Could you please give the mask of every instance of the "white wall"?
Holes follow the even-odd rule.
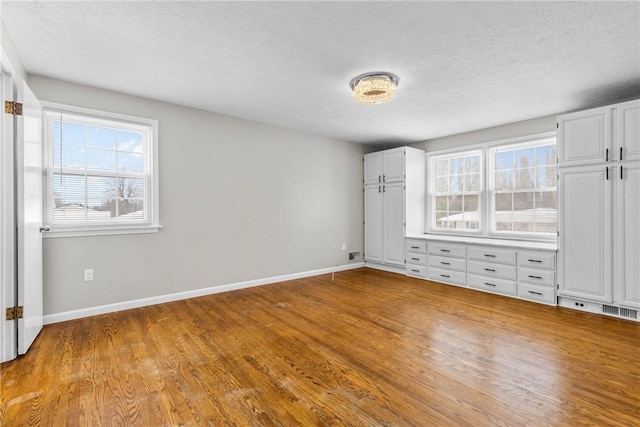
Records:
[[[44,311],[47,315],[85,308],[239,282],[348,264],[347,253],[340,249],[344,241],[348,250],[362,253],[363,229],[362,156],[366,146],[299,132],[170,104],[36,76],[29,76],[28,82],[38,99],[151,118],[159,120],[160,220],[163,229],[157,234],[44,239]],[[94,268],[94,281],[87,284],[82,281],[84,268]]]
[[[465,133],[448,136],[425,141],[411,145],[413,147],[422,149],[426,151],[434,151],[451,148],[456,148],[474,144],[496,141],[547,132],[556,130],[556,115],[552,115],[534,119],[512,123]]]

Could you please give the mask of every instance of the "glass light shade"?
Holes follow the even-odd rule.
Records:
[[[377,73],[373,74],[365,74],[354,78],[351,82],[351,87],[353,91],[353,97],[357,102],[365,104],[378,104],[386,102],[392,99],[395,94],[398,82],[397,76],[389,73]]]

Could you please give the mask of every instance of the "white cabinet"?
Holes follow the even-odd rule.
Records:
[[[607,163],[623,161],[635,161],[640,160],[640,100],[636,100],[627,102],[564,115],[558,117],[558,155],[559,167],[575,166],[599,163]]]
[[[584,298],[607,303],[612,303],[611,232],[612,224],[611,217],[612,199],[611,182],[612,168],[604,165],[593,165],[559,169],[559,221],[558,225],[559,273],[560,295]]]
[[[640,308],[640,162],[621,164],[622,170],[622,176],[616,174],[618,179],[614,179],[615,185],[614,198],[615,202],[614,219],[614,246],[613,251],[614,281],[616,293],[615,300],[622,306]]]
[[[364,155],[364,165],[365,241],[364,258],[365,262],[400,267],[405,267],[405,235],[407,231],[418,233],[424,232],[425,214],[425,151],[407,147],[393,149]]]
[[[364,158],[364,184],[369,185],[396,182],[405,180],[405,164],[406,147],[402,147],[368,154]]]
[[[617,312],[619,308],[640,308],[640,101],[636,100],[597,109],[565,115],[558,118],[559,136],[559,201],[558,276],[560,304],[579,308],[592,306],[589,302],[605,304],[599,308],[604,313]],[[562,298],[570,298],[564,304]]]
[[[611,157],[611,137],[612,111],[610,107],[604,107],[582,112],[572,113],[558,117],[558,141],[563,141],[558,146],[559,166],[575,166],[608,161]]]
[[[486,291],[552,305],[556,305],[556,249],[553,243],[510,241],[485,238],[424,235],[424,237],[412,237],[406,239],[406,275]]]

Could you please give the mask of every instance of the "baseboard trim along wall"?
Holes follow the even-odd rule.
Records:
[[[170,294],[122,302],[45,315],[43,320],[45,325],[97,315],[164,303],[208,295],[275,283],[285,281],[309,277],[364,267],[364,263],[360,262],[346,265],[290,274],[223,285]]]

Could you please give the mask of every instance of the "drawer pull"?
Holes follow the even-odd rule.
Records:
[[[421,259],[419,258],[412,257],[411,260],[418,261]]]
[[[485,257],[495,258],[495,255],[491,254],[484,254]]]
[[[411,249],[421,249],[417,246],[411,246]]]
[[[441,261],[440,263],[443,265],[450,265],[450,263],[449,262],[445,262]]]
[[[412,269],[411,270],[411,271],[416,273],[420,273],[420,270]]]
[[[441,252],[446,252],[447,253],[451,251],[447,249],[446,249],[440,249]]]
[[[492,283],[486,282],[484,282],[485,285],[495,287],[496,285]]]
[[[532,291],[528,291],[529,294],[531,294],[539,296],[543,296],[544,295],[540,292]]]
[[[542,263],[542,261],[541,260],[531,259],[526,260],[529,262]]]
[[[441,274],[440,276],[442,277],[449,278],[451,277],[448,275]]]
[[[486,271],[491,272],[495,272],[495,269],[485,268],[483,269]]]
[[[544,279],[540,276],[538,276],[528,275],[529,278],[537,279],[541,280]]]

